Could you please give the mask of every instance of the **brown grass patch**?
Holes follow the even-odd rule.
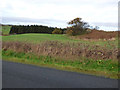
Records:
[[[107,32],[109,31],[96,30],[91,30],[91,32],[87,34],[83,35],[79,35],[77,38],[86,40],[95,39],[93,40],[104,39],[105,41],[108,40],[115,40],[118,35],[119,32],[120,34],[120,32],[116,31],[111,31]]]
[[[86,57],[84,58],[91,58],[97,60],[99,59],[104,60],[112,59],[113,60],[117,60],[118,54],[118,50],[117,48],[113,50],[111,50],[98,46],[95,45],[91,47],[93,48],[91,49],[88,48],[91,46],[87,45],[86,45],[82,43],[75,44],[75,43],[70,44],[68,43],[66,44],[55,41],[47,41],[49,42],[45,42],[40,44],[34,44],[19,42],[3,42],[2,45],[2,49],[5,50],[12,50],[18,52],[33,53],[39,56],[41,55],[52,56],[62,58],[73,59],[73,60],[82,58]]]

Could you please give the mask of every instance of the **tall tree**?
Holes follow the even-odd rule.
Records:
[[[82,33],[86,32],[87,28],[88,30],[89,24],[86,22],[82,21],[82,18],[78,18],[78,17],[74,19],[67,23],[72,26],[67,28],[74,31],[73,32],[75,35],[80,34],[84,34]]]

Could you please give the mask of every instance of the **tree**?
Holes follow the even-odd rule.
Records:
[[[81,22],[82,24],[81,20],[83,19],[79,18],[76,18],[67,23],[70,24],[75,25],[76,26],[80,24]]]
[[[68,30],[72,30],[74,34],[72,35],[77,35],[85,33],[89,26],[87,22],[82,21],[82,18],[78,18],[78,17],[74,19],[67,23],[72,26],[67,28]]]

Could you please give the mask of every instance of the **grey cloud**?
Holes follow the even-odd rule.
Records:
[[[22,23],[20,22],[27,23],[38,23],[47,24],[60,23],[68,23],[66,21],[53,19],[35,19],[31,18],[19,17],[2,17],[2,23],[12,23],[10,22],[15,23],[13,22]],[[110,27],[118,27],[118,23],[110,22],[111,23],[107,22],[106,23],[104,22],[93,22],[91,23],[97,26],[101,26]]]
[[[2,23],[11,23],[12,21],[12,23],[16,22],[20,23],[18,22],[31,23],[38,23],[49,24],[57,22],[61,23],[65,21],[60,20],[50,19],[35,19],[31,18],[19,17],[2,17]]]
[[[118,23],[112,22],[108,23],[110,22],[94,22],[93,24],[97,26],[101,26],[110,27],[118,27]]]
[[[93,2],[90,0],[24,0],[25,3],[29,2],[30,3],[38,5],[45,4],[50,4],[63,5],[73,5],[71,6],[76,5],[74,6],[78,5],[80,6],[83,5],[91,5],[97,7],[106,7],[114,5],[117,5],[118,1],[119,0],[107,0],[102,2],[102,0],[99,1],[93,0]]]

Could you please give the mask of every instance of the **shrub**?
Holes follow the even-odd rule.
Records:
[[[65,30],[64,29],[63,34],[66,34],[67,30]]]
[[[91,29],[87,29],[86,32],[87,34],[92,32],[92,30]]]
[[[73,30],[66,30],[66,34],[71,35],[69,36],[74,36],[75,34]]]
[[[62,30],[56,28],[52,33],[53,34],[62,34]]]
[[[86,31],[82,31],[76,28],[72,27],[67,27],[66,35],[67,34],[72,36],[84,34],[85,33],[82,33]]]

